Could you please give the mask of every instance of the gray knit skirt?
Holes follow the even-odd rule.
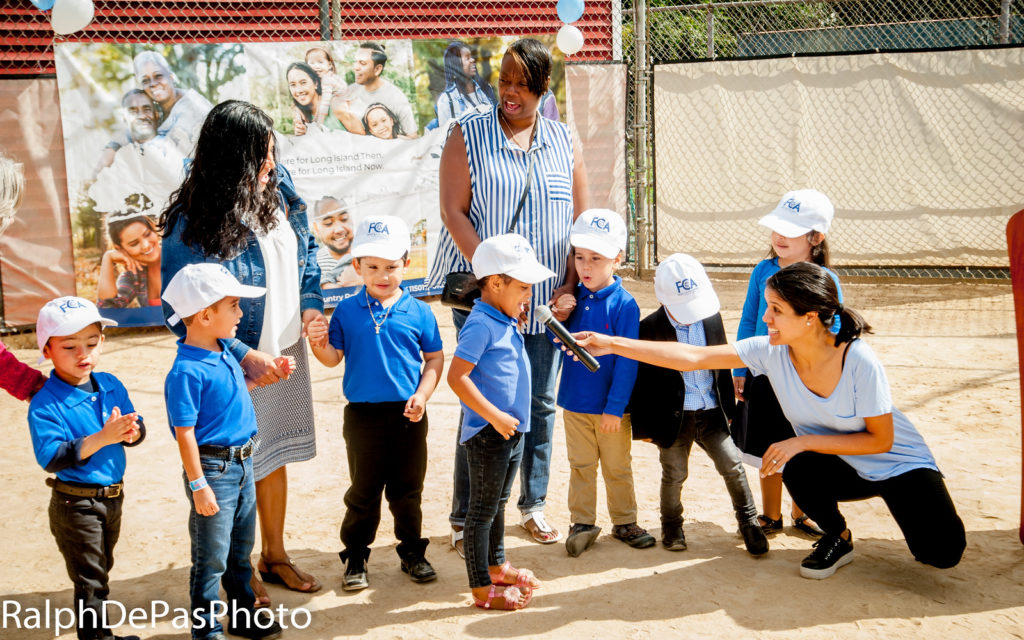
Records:
[[[251,393],[258,425],[258,432],[255,438],[254,477],[257,482],[286,464],[312,459],[316,454],[316,448],[310,375],[304,339],[300,339],[296,344],[283,350],[282,355],[295,357],[296,369],[286,380],[264,387],[254,388]]]

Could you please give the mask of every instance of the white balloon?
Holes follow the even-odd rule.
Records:
[[[94,18],[94,5],[92,0],[56,0],[53,7],[51,21],[53,29],[57,34],[68,35],[84,29]]]
[[[584,42],[584,37],[581,31],[577,27],[568,24],[564,24],[559,31],[556,38],[556,43],[559,49],[566,55],[573,55],[582,49]]]

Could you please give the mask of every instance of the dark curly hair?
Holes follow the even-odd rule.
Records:
[[[228,100],[217,105],[208,114],[202,126],[193,159],[182,184],[173,194],[160,219],[160,230],[165,238],[177,224],[184,224],[181,235],[184,244],[221,260],[233,258],[246,246],[250,231],[264,234],[276,226],[276,213],[281,204],[277,190],[277,175],[273,170],[266,186],[261,192],[258,180],[274,132],[272,119],[256,106],[244,101]]]

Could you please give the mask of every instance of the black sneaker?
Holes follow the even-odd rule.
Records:
[[[236,627],[228,626],[227,633],[234,636],[238,636],[246,638],[250,640],[274,640],[278,638],[282,635],[282,628],[275,620],[262,615],[258,617],[254,614],[253,619],[250,623],[245,626]]]
[[[827,534],[813,544],[814,551],[801,561],[800,573],[802,577],[814,579],[824,579],[833,575],[837,569],[853,561],[852,533],[848,542],[839,536]]]
[[[685,536],[681,525],[663,525],[662,540],[661,540],[663,547],[671,551],[685,551],[687,547]]]
[[[766,554],[769,550],[769,544],[765,533],[762,527],[756,522],[740,526],[740,533],[743,538],[748,553],[756,557]]]
[[[418,583],[424,583],[436,580],[437,576],[436,572],[423,555],[412,555],[401,559],[401,571],[407,574],[412,581]]]
[[[364,589],[368,587],[366,559],[361,557],[349,557],[346,563],[346,568],[343,579],[342,589],[346,591],[356,591]]]
[[[651,547],[656,544],[655,538],[645,530],[638,526],[635,522],[623,525],[614,525],[612,532],[612,536],[624,542],[630,546],[638,549]]]
[[[567,552],[570,556],[575,557],[579,556],[593,545],[601,532],[601,528],[594,525],[576,524],[572,524],[568,533],[565,544]]]

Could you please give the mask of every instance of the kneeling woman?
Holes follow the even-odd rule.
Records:
[[[783,480],[792,497],[826,533],[801,564],[801,575],[808,578],[825,579],[853,559],[853,539],[837,503],[881,496],[900,527],[916,560],[942,569],[957,565],[965,548],[965,532],[930,450],[908,419],[892,405],[889,385],[882,364],[859,336],[871,329],[859,314],[840,305],[834,282],[825,270],[811,263],[797,263],[782,269],[767,281],[765,318],[770,335],[741,340],[733,345],[707,347],[639,341],[585,332],[577,335],[579,342],[595,355],[611,353],[678,370],[746,368],[769,377],[786,417],[792,422],[797,436],[771,445],[763,457],[762,475],[783,472]],[[838,336],[828,331],[837,313],[842,321]]]

